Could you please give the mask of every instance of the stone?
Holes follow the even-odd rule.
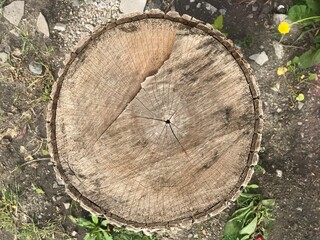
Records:
[[[251,13],[246,17],[252,19],[254,17],[253,13]]]
[[[74,237],[78,234],[76,231],[74,231],[70,234]]]
[[[13,29],[9,31],[10,33],[16,37],[19,37],[20,36],[19,32],[15,29]]]
[[[120,12],[124,14],[128,13],[139,12],[143,12],[146,4],[146,0],[134,0],[136,1],[128,0],[122,0],[120,4]]]
[[[40,13],[38,17],[36,25],[37,25],[37,31],[44,34],[45,37],[49,37],[49,31],[48,24],[45,18],[41,12]]]
[[[287,18],[287,15],[285,14],[274,14],[273,16],[273,20],[275,25],[278,25],[282,22]]]
[[[202,7],[201,6],[201,3],[199,3],[195,6],[198,8]]]
[[[3,16],[12,24],[16,26],[18,26],[24,14],[24,1],[15,1],[10,4],[4,7],[3,12]]]
[[[211,12],[211,14],[214,14],[217,10],[217,8],[216,8],[212,5],[210,3],[206,3],[205,6],[207,10]]]
[[[299,102],[298,103],[298,109],[301,110],[303,108],[304,104],[305,103]]]
[[[0,52],[0,64],[5,64],[3,63],[7,62],[8,58],[8,54],[4,52]]]
[[[301,207],[297,207],[296,210],[302,212],[303,209]]]
[[[269,60],[269,59],[265,51],[262,52],[257,54],[252,54],[254,55],[249,56],[249,59],[254,60],[257,64],[261,66]]]
[[[64,206],[67,211],[70,207],[70,203],[63,203]]]
[[[275,51],[275,55],[276,55],[278,59],[282,59],[284,56],[284,48],[282,44],[277,41],[273,41],[273,46]]]
[[[280,170],[276,170],[276,173],[277,177],[281,178],[283,174],[284,173]]]
[[[29,65],[29,69],[33,74],[37,75],[41,75],[43,70],[43,66],[40,64],[34,61],[32,61]]]
[[[91,32],[93,32],[94,28],[95,27],[90,24],[85,24],[85,28],[89,30]]]
[[[61,31],[59,32],[64,32],[66,29],[66,24],[58,23],[56,23],[55,27],[54,25],[54,30]]]
[[[252,11],[254,12],[258,10],[258,6],[252,5]]]
[[[225,15],[227,11],[226,9],[219,9],[219,13],[222,15]]]

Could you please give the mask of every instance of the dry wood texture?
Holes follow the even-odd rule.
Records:
[[[157,11],[144,14],[138,14],[127,16],[101,27],[89,38],[83,40],[75,51],[66,61],[66,65],[54,87],[48,113],[48,135],[51,153],[56,166],[57,174],[66,182],[66,186],[71,196],[81,202],[86,209],[106,216],[114,223],[143,228],[161,227],[200,220],[219,212],[226,207],[229,200],[233,200],[239,195],[242,186],[247,184],[253,172],[252,167],[258,160],[257,152],[261,142],[262,116],[259,92],[248,65],[230,41],[224,39],[221,33],[188,16],[180,16],[173,12],[166,14]]]

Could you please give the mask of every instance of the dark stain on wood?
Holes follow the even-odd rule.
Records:
[[[200,73],[201,72],[210,66],[211,66],[212,62],[207,62],[207,63],[203,65],[194,72],[195,73]]]
[[[219,79],[219,78],[223,77],[226,73],[222,71],[216,73],[215,72],[214,77]]]
[[[218,151],[215,151],[213,156],[211,160],[203,165],[197,172],[204,171],[210,169],[213,165],[219,158],[219,154]]]
[[[138,30],[137,26],[133,25],[131,25],[127,26],[119,27],[118,29],[127,33],[134,32]]]
[[[232,108],[229,106],[227,107],[226,107],[225,111],[226,123],[229,124],[231,119]]]

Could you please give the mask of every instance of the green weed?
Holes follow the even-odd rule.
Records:
[[[34,222],[32,218],[26,214],[24,207],[19,202],[18,188],[14,191],[8,188],[1,189],[0,212],[0,229],[8,232],[12,234],[16,239],[31,240],[41,240],[70,239],[70,236],[62,231],[60,227],[54,222],[48,222],[40,227],[36,224]]]
[[[304,36],[308,37],[309,41],[313,43],[309,49],[299,57],[297,64],[298,64],[300,68],[305,69],[313,66],[320,63],[320,4],[320,0],[300,0],[295,2],[297,3],[291,7],[288,12],[288,19],[292,23],[282,22],[278,27],[278,29],[281,34],[285,34],[289,33],[292,25],[297,25],[301,27],[303,31],[296,41]]]
[[[223,19],[223,15],[219,15],[214,21],[212,24],[213,28],[219,30],[226,38],[228,34],[224,31]]]
[[[136,233],[137,232],[132,232],[122,228],[112,227],[114,226],[109,225],[107,220],[102,220],[97,217],[98,216],[92,215],[91,216],[89,220],[85,218],[76,218],[72,216],[69,216],[72,222],[76,223],[75,224],[88,230],[89,232],[85,234],[84,240],[155,240],[155,238],[144,235],[142,232]]]
[[[254,189],[257,189],[259,185],[253,184],[247,186],[236,201],[236,204],[238,208],[232,215],[230,221],[229,219],[224,228],[224,235],[223,240],[237,240],[262,239],[267,239],[267,230],[273,220],[271,216],[271,212],[275,204],[275,199],[262,199],[261,194],[250,192]]]
[[[311,72],[300,67],[300,58],[296,56],[292,60],[288,61],[285,67],[279,67],[277,71],[277,74],[282,77],[289,91],[290,106],[291,108],[295,108],[296,107],[296,103],[299,102],[304,101],[305,97],[303,92],[309,87],[307,86],[312,86],[318,88],[320,87],[319,85],[317,85],[315,80],[317,80],[317,74]]]
[[[0,8],[1,8],[5,5],[6,1],[7,0],[0,0]]]

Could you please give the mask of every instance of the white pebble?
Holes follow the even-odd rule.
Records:
[[[276,173],[277,177],[281,178],[283,174],[284,173],[280,170],[276,170]]]

